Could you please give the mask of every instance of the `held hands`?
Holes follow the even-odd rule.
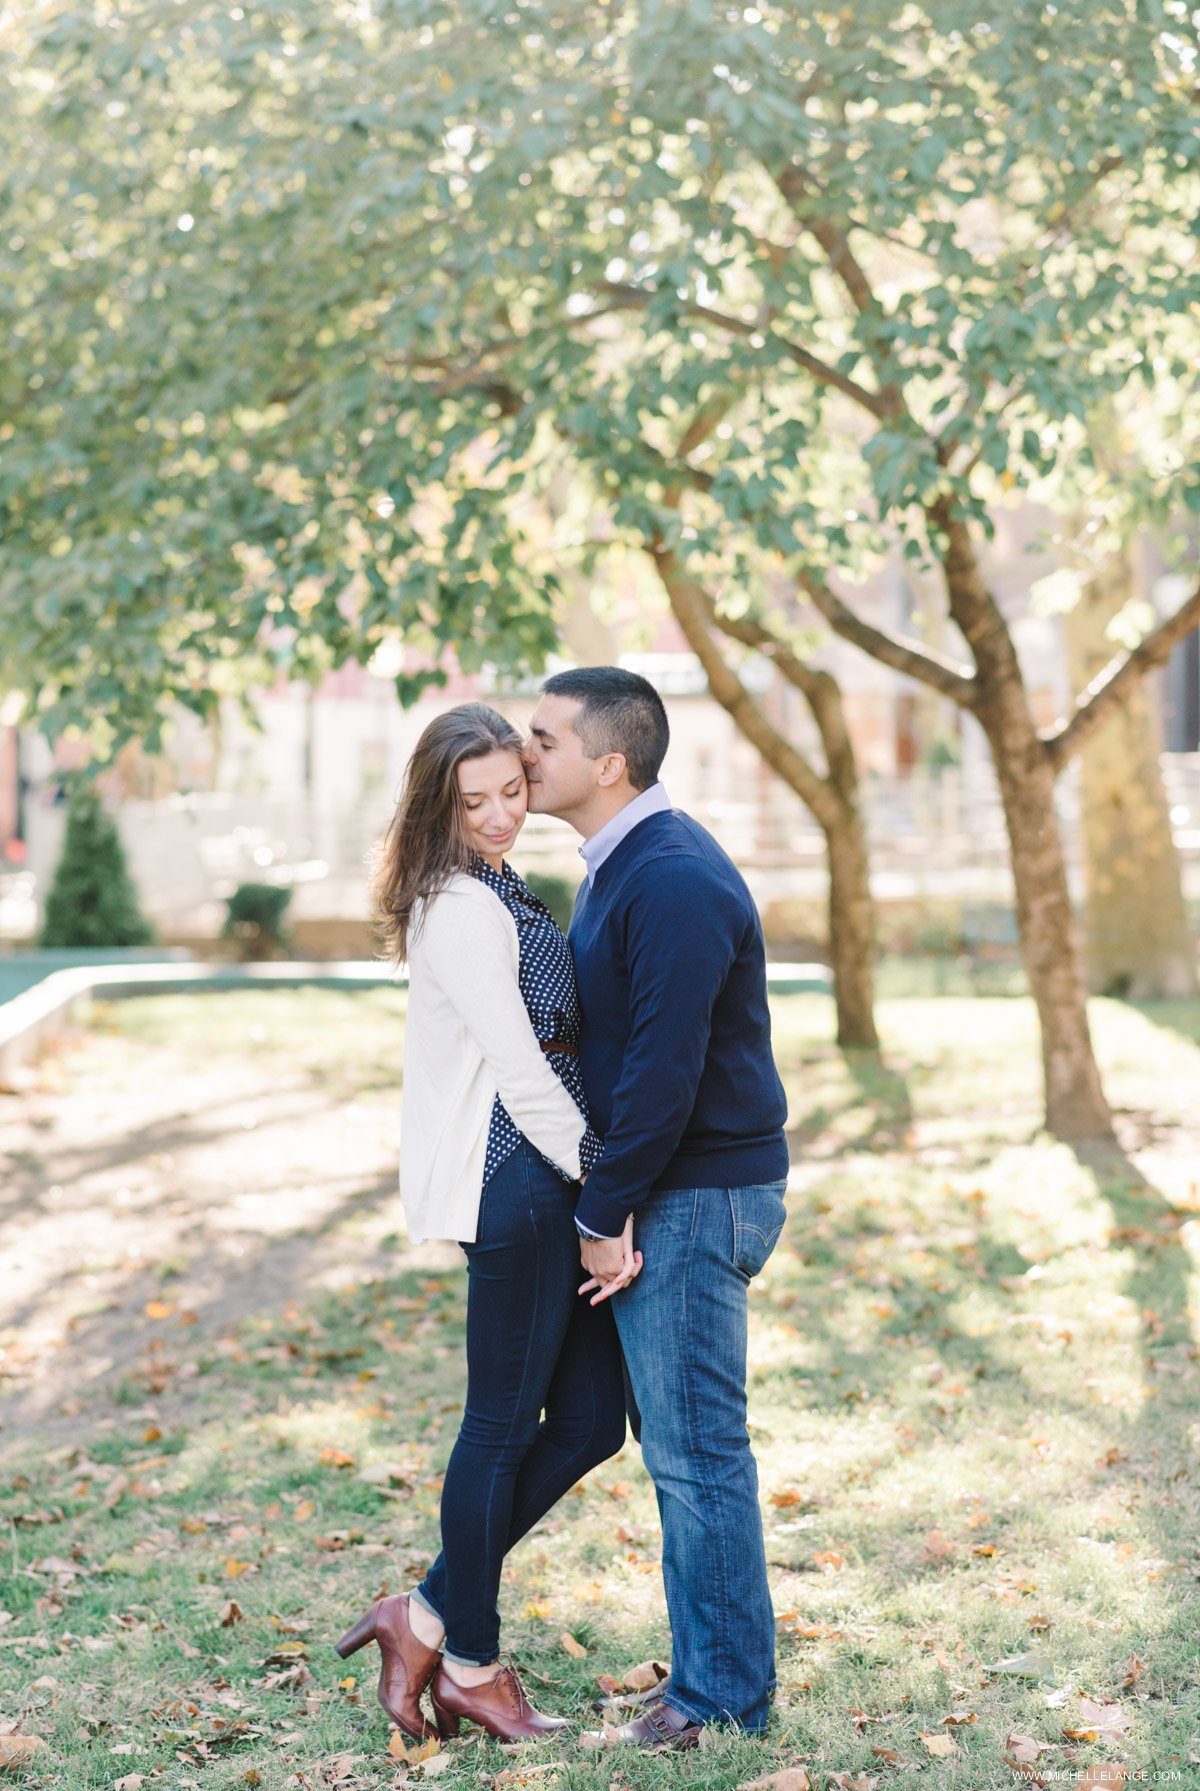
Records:
[[[581,1237],[580,1250],[582,1263],[590,1278],[583,1283],[578,1290],[581,1295],[596,1289],[590,1302],[593,1306],[626,1286],[640,1273],[643,1263],[642,1252],[633,1250],[633,1215],[630,1213],[620,1238],[596,1240]]]

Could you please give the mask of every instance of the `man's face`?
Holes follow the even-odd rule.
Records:
[[[578,699],[544,694],[531,720],[531,737],[525,749],[525,761],[529,784],[529,812],[564,816],[584,806],[596,792],[596,761],[587,758],[572,724],[582,705]]]

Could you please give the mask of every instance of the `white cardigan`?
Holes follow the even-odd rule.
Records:
[[[519,950],[516,923],[496,894],[476,878],[460,873],[415,916],[409,942],[410,985],[406,1027],[399,1186],[411,1241],[430,1239],[475,1240],[490,1119],[497,1092],[519,1131],[574,1179],[581,1173],[579,1148],[586,1131],[585,1120],[537,1042],[519,986]]]

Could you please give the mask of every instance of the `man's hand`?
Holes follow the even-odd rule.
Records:
[[[581,1295],[597,1288],[590,1302],[593,1306],[629,1284],[641,1270],[643,1262],[642,1253],[633,1249],[633,1214],[629,1215],[620,1238],[613,1239],[581,1239],[580,1247],[582,1263],[590,1278],[583,1283],[578,1290]]]

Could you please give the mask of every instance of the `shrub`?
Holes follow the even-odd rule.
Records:
[[[115,822],[92,786],[78,786],[71,795],[63,847],[47,897],[39,943],[46,948],[114,948],[143,946],[153,941],[153,930],[143,914]]]
[[[529,890],[544,903],[564,932],[569,928],[577,886],[564,876],[534,871],[523,877]]]
[[[253,882],[239,885],[227,900],[227,917],[222,930],[222,937],[235,940],[242,959],[261,959],[284,953],[290,944],[290,932],[284,925],[284,918],[292,896],[291,887]]]

